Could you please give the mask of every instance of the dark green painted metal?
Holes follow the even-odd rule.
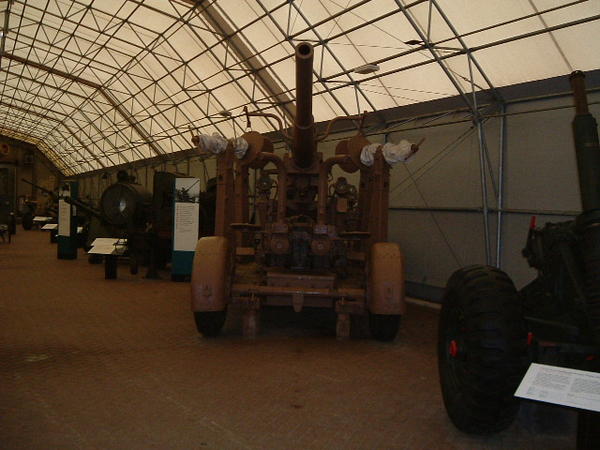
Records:
[[[600,150],[597,123],[593,116],[589,113],[586,96],[584,81],[585,75],[579,71],[571,73],[570,79],[573,90],[576,112],[572,124],[578,168],[582,208],[584,214],[600,209]]]

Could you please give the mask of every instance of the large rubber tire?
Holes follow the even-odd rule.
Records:
[[[228,239],[220,236],[201,237],[196,246],[191,277],[191,308],[194,313],[195,320],[198,331],[205,337],[214,337],[218,335],[225,322],[227,307],[229,300],[229,273],[231,268]]]
[[[226,310],[221,311],[194,312],[194,317],[197,329],[204,337],[209,338],[218,336],[225,323],[226,315]]]
[[[449,416],[455,426],[463,432],[475,434],[490,434],[507,428],[513,421],[519,409],[519,402],[514,393],[525,372],[527,360],[527,345],[526,328],[519,297],[513,283],[505,273],[493,267],[476,265],[457,270],[450,278],[447,285],[439,323],[438,344],[438,367],[444,403]]]
[[[369,327],[372,338],[384,342],[389,342],[394,340],[398,332],[400,324],[400,315],[394,314],[389,315],[379,314],[369,314]]]

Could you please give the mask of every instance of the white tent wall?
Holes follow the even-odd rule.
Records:
[[[479,138],[467,112],[458,112],[434,119],[435,115],[407,122],[390,132],[370,134],[368,138],[372,142],[426,139],[418,153],[406,163],[400,163],[391,169],[389,227],[389,240],[399,243],[406,257],[406,273],[410,292],[437,300],[451,272],[462,266],[486,263],[483,214],[479,211],[482,205]],[[527,234],[531,213],[536,212],[538,225],[572,219],[568,213],[581,210],[571,126],[574,111],[571,96],[563,96],[508,104],[506,108],[504,169],[503,174],[503,204],[500,265],[513,279],[518,288],[534,278],[534,272],[521,255]],[[497,199],[501,119],[497,113],[485,118],[483,127],[490,166],[486,171],[489,216],[490,263],[496,264],[497,226]],[[186,156],[172,162],[161,163],[151,160],[145,165],[141,160],[133,173],[151,192],[153,172],[163,170],[199,177],[204,185],[206,179],[216,175],[216,160],[210,157],[202,162],[198,156]],[[82,195],[98,200],[105,187],[117,180],[113,169],[107,179],[100,171],[82,178]],[[333,155],[338,141],[354,135],[353,131],[333,134],[318,147],[324,158]],[[590,111],[600,120],[600,91],[589,94]],[[345,174],[336,168],[332,177],[345,176],[354,184],[358,184],[358,174]],[[276,153],[283,153],[282,145],[275,143]],[[397,117],[399,124],[406,118]],[[551,213],[566,212],[560,216]]]
[[[446,151],[446,156],[420,178],[410,179],[407,169],[417,175],[427,161],[472,125],[456,124],[398,134],[413,140],[423,136],[427,138],[422,150],[406,166],[393,169],[392,174],[389,228],[390,239],[400,244],[406,256],[407,279],[417,291],[439,297],[442,288],[453,271],[464,265],[485,263],[485,248],[483,214],[473,211],[435,211],[446,208],[482,208],[478,139],[474,133],[453,149]],[[581,208],[575,155],[571,127],[574,111],[571,97],[531,101],[507,106],[503,201],[500,265],[513,279],[518,288],[534,278],[534,273],[521,254],[526,238],[531,215],[536,215],[538,227],[550,222],[570,220]],[[500,118],[493,118],[486,123],[485,132],[492,170],[497,187]],[[489,216],[489,226],[491,262],[495,265],[497,215],[493,211]],[[590,110],[596,118],[600,117],[600,101],[600,93],[589,94]],[[488,206],[495,210],[497,206],[488,176]],[[530,113],[525,112],[540,109],[549,110]],[[415,206],[423,210],[402,209]],[[390,136],[395,141],[395,133]]]

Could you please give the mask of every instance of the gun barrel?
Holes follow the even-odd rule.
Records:
[[[65,197],[64,200],[68,203],[78,207],[83,210],[83,211],[96,217],[103,220],[101,212],[90,205],[87,203],[80,200],[75,199],[71,197]]]
[[[312,79],[313,57],[314,56],[313,47],[310,43],[304,42],[297,45],[295,54],[296,66],[296,114],[294,126],[294,141],[292,150],[292,154],[295,164],[301,168],[307,168],[311,166],[316,152],[316,146],[314,132],[314,122],[312,114]]]
[[[24,178],[23,178],[20,180],[30,185],[39,190],[52,196],[52,197],[56,197],[55,196],[54,192],[36,184]]]
[[[593,116],[589,113],[584,81],[585,75],[580,71],[576,71],[571,74],[570,79],[575,103],[576,113],[572,123],[579,177],[579,181],[582,206],[584,212],[600,209],[600,148],[598,136],[597,123]]]
[[[575,71],[571,73],[569,78],[571,85],[573,93],[574,102],[576,110],[576,115],[581,115],[589,113],[585,87],[585,74],[581,71]]]

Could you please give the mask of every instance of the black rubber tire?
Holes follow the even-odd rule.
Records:
[[[600,413],[593,411],[580,410],[578,413],[577,432],[577,450],[590,450],[597,449],[600,441]]]
[[[439,323],[438,342],[438,367],[444,403],[450,419],[459,430],[473,434],[491,434],[507,428],[514,420],[519,408],[519,400],[513,395],[524,374],[527,363],[527,337],[521,302],[513,283],[505,273],[493,267],[477,265],[458,270],[450,278],[447,285]],[[456,343],[455,352],[450,351],[452,340]]]
[[[371,337],[378,341],[389,342],[394,340],[399,330],[401,316],[398,315],[369,314],[369,326]]]
[[[226,317],[226,310],[221,311],[193,312],[197,330],[206,338],[210,338],[218,336],[224,325]]]

